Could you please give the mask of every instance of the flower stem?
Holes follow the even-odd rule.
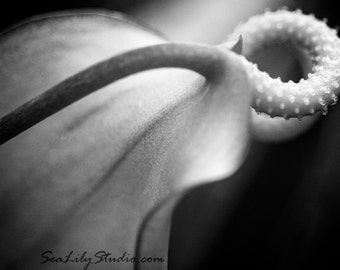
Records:
[[[231,37],[245,36],[245,49],[244,53],[246,57],[256,52],[260,47],[272,42],[290,42],[293,46],[300,47],[307,52],[314,64],[313,69],[306,80],[302,79],[297,83],[290,81],[286,83],[279,78],[272,78],[265,72],[260,71],[255,64],[251,63],[241,56],[237,59],[243,67],[252,82],[254,97],[252,105],[257,112],[263,112],[273,117],[277,116],[287,118],[301,118],[307,115],[312,115],[321,110],[326,115],[328,106],[336,104],[340,91],[340,41],[335,32],[324,23],[311,16],[304,15],[299,12],[280,11],[270,12],[260,16],[256,16],[237,28]],[[41,121],[76,101],[105,86],[129,75],[145,70],[164,67],[173,67],[189,69],[198,72],[209,80],[216,77],[225,75],[225,68],[230,60],[226,53],[228,46],[222,45],[217,47],[192,44],[178,44],[173,43],[152,46],[138,49],[116,56],[95,65],[69,78],[16,109],[12,112],[0,119],[0,145]],[[237,51],[237,45],[233,47]]]
[[[228,61],[225,51],[217,47],[186,44],[179,44],[172,43],[151,46],[130,51],[113,57],[109,59],[94,65],[67,79],[22,105],[7,115],[0,119],[0,145],[4,143],[43,120],[71,104],[103,87],[120,79],[138,72],[156,68],[167,67],[172,67],[189,69],[197,72],[207,78],[208,80],[219,75],[224,68]]]

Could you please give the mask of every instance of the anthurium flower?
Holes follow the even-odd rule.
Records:
[[[76,251],[80,263],[99,269],[108,269],[113,266],[99,260],[96,254],[106,250],[116,257],[126,253],[137,258],[118,266],[119,269],[132,269],[135,261],[142,258],[163,258],[161,262],[151,264],[135,263],[139,269],[166,269],[167,241],[172,209],[184,193],[194,186],[227,177],[236,171],[246,155],[250,134],[251,108],[255,87],[255,108],[272,116],[301,117],[309,113],[311,109],[320,110],[337,94],[335,84],[326,89],[329,95],[320,101],[320,91],[316,100],[309,99],[308,110],[301,106],[300,101],[310,96],[294,96],[294,103],[289,96],[293,94],[272,96],[277,89],[267,87],[264,75],[245,59],[232,51],[240,51],[241,43],[216,47],[191,44],[170,44],[157,34],[146,30],[117,14],[84,12],[56,14],[37,18],[3,33],[0,43],[2,53],[1,62],[2,101],[0,114],[5,115],[1,120],[1,183],[2,217],[1,240],[5,266],[26,269],[66,269],[78,269],[77,258],[70,264],[70,251]],[[329,61],[320,60],[327,68],[338,63],[332,54]],[[281,13],[274,17],[284,24],[286,18]],[[294,126],[303,128],[305,122],[295,122]],[[339,79],[337,74],[331,74],[331,81]],[[27,100],[31,100],[13,112],[9,113]],[[46,259],[47,254],[55,257]],[[78,254],[87,251],[83,257]]]
[[[87,251],[88,257],[101,250],[106,250],[117,257],[126,252],[134,256],[138,229],[144,217],[157,201],[175,189],[182,189],[204,181],[216,180],[236,170],[243,158],[247,148],[250,93],[248,81],[244,72],[232,52],[226,52],[227,62],[227,77],[217,84],[208,83],[199,75],[191,71],[174,69],[154,70],[132,76],[107,86],[99,92],[85,98],[33,127],[1,147],[1,165],[2,217],[1,240],[5,265],[34,269],[43,268],[64,269],[65,265],[56,263],[40,264],[42,251],[51,250],[55,256],[66,256],[70,250]],[[61,14],[35,19],[4,34],[1,41],[1,80],[3,85],[1,111],[3,115],[52,86],[87,67],[114,55],[139,47],[167,42],[156,34],[146,30],[117,14],[78,13],[74,14]],[[97,269],[106,269],[113,266],[98,263]],[[68,269],[79,269],[79,264],[67,264]],[[126,263],[118,268],[129,269],[134,265]],[[157,244],[157,238],[147,238]]]

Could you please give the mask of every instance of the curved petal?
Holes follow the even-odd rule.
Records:
[[[6,260],[4,264],[26,269],[65,269],[63,264],[41,264],[41,252],[52,250],[55,256],[65,256],[72,250],[79,253],[86,251],[89,257],[101,250],[106,250],[114,256],[121,256],[124,252],[134,254],[137,231],[146,213],[172,190],[179,190],[230,174],[238,168],[246,153],[248,137],[250,96],[248,81],[238,61],[234,61],[234,53],[228,53],[229,61],[226,76],[219,83],[207,84],[202,77],[193,72],[177,69],[153,70],[134,75],[106,87],[45,120],[1,147],[0,170],[1,180],[1,249]],[[3,53],[0,60],[1,70],[1,115],[6,113],[67,77],[103,59],[133,48],[165,42],[162,38],[116,15],[108,14],[78,13],[55,15],[33,21],[4,34],[1,39],[0,48]],[[118,269],[130,269],[132,264],[123,264]],[[105,269],[111,265],[99,264],[97,269]],[[69,264],[67,269],[78,268],[78,264]]]

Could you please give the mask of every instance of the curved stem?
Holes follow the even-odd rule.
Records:
[[[260,71],[255,64],[249,62],[242,56],[238,59],[252,82],[254,97],[252,105],[256,111],[265,113],[273,117],[296,118],[300,119],[305,116],[314,114],[321,110],[326,115],[328,106],[336,104],[340,91],[340,41],[335,32],[324,23],[319,21],[312,17],[282,10],[274,13],[268,13],[251,19],[236,30],[232,37],[243,35],[247,38],[245,55],[250,54],[263,43],[267,43],[266,38],[273,40],[284,41],[291,40],[304,49],[306,45],[310,50],[310,57],[318,62],[313,68],[314,72],[308,75],[308,80],[301,79],[299,83],[290,82],[284,83],[278,78],[272,78],[265,72]],[[132,74],[145,70],[163,67],[173,67],[190,69],[199,73],[209,79],[218,76],[223,76],[223,70],[228,62],[225,52],[226,45],[217,47],[188,44],[163,44],[139,49],[124,53],[97,64],[73,76],[21,106],[17,109],[0,119],[0,145],[44,119],[85,96],[115,81]],[[233,49],[238,50],[239,41]],[[298,25],[294,21],[299,21]]]
[[[0,145],[4,143],[41,121],[78,100],[107,85],[132,74],[151,69],[163,67],[173,67],[190,69],[199,73],[208,79],[219,75],[224,68],[227,60],[224,52],[220,49],[213,47],[199,45],[183,44],[162,44],[138,49],[124,53],[94,65],[69,78],[32,99],[0,119]]]

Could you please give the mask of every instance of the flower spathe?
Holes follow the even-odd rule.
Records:
[[[307,48],[311,56],[317,63],[308,79],[296,84],[292,82],[284,83],[260,71],[243,57],[231,52],[230,48],[198,47],[180,44],[155,45],[166,41],[137,27],[114,17],[76,14],[45,19],[43,23],[29,26],[8,35],[1,45],[6,54],[2,61],[6,87],[2,97],[9,102],[2,108],[5,113],[66,78],[70,82],[50,89],[61,89],[61,100],[66,101],[49,115],[107,85],[106,89],[69,107],[38,125],[33,125],[47,117],[37,119],[30,129],[2,147],[0,169],[4,179],[1,184],[4,191],[2,199],[6,220],[1,236],[3,246],[12,243],[6,252],[7,261],[3,264],[27,269],[20,259],[38,255],[42,247],[63,252],[71,247],[79,249],[85,247],[94,252],[98,249],[110,249],[118,253],[127,250],[153,255],[159,252],[166,257],[167,246],[166,233],[173,208],[184,192],[194,186],[227,177],[238,169],[247,152],[249,137],[251,88],[255,89],[254,107],[273,116],[300,117],[322,110],[337,99],[337,76],[338,54],[326,41],[339,45],[335,34],[323,23],[302,14],[279,11],[254,18],[237,30],[235,35],[243,34],[246,56],[262,46],[268,37],[277,40],[290,38],[294,41],[300,40],[302,48]],[[109,78],[119,66],[117,79],[149,68],[175,67],[197,70],[209,75],[205,82],[202,76],[181,70],[155,70],[112,84]],[[166,210],[161,206],[145,223],[144,230],[140,230],[140,246],[135,248],[137,232],[147,213],[168,193],[173,200]],[[225,56],[225,70],[217,76],[211,74],[221,61],[206,61],[205,55]],[[68,98],[75,89],[79,92],[71,103]],[[82,93],[83,85],[91,85],[87,93]],[[36,262],[30,261],[31,269],[37,269]],[[165,239],[155,237],[156,230]],[[44,97],[54,97],[55,91]],[[90,76],[71,76],[76,73]],[[148,65],[151,56],[153,62]]]

